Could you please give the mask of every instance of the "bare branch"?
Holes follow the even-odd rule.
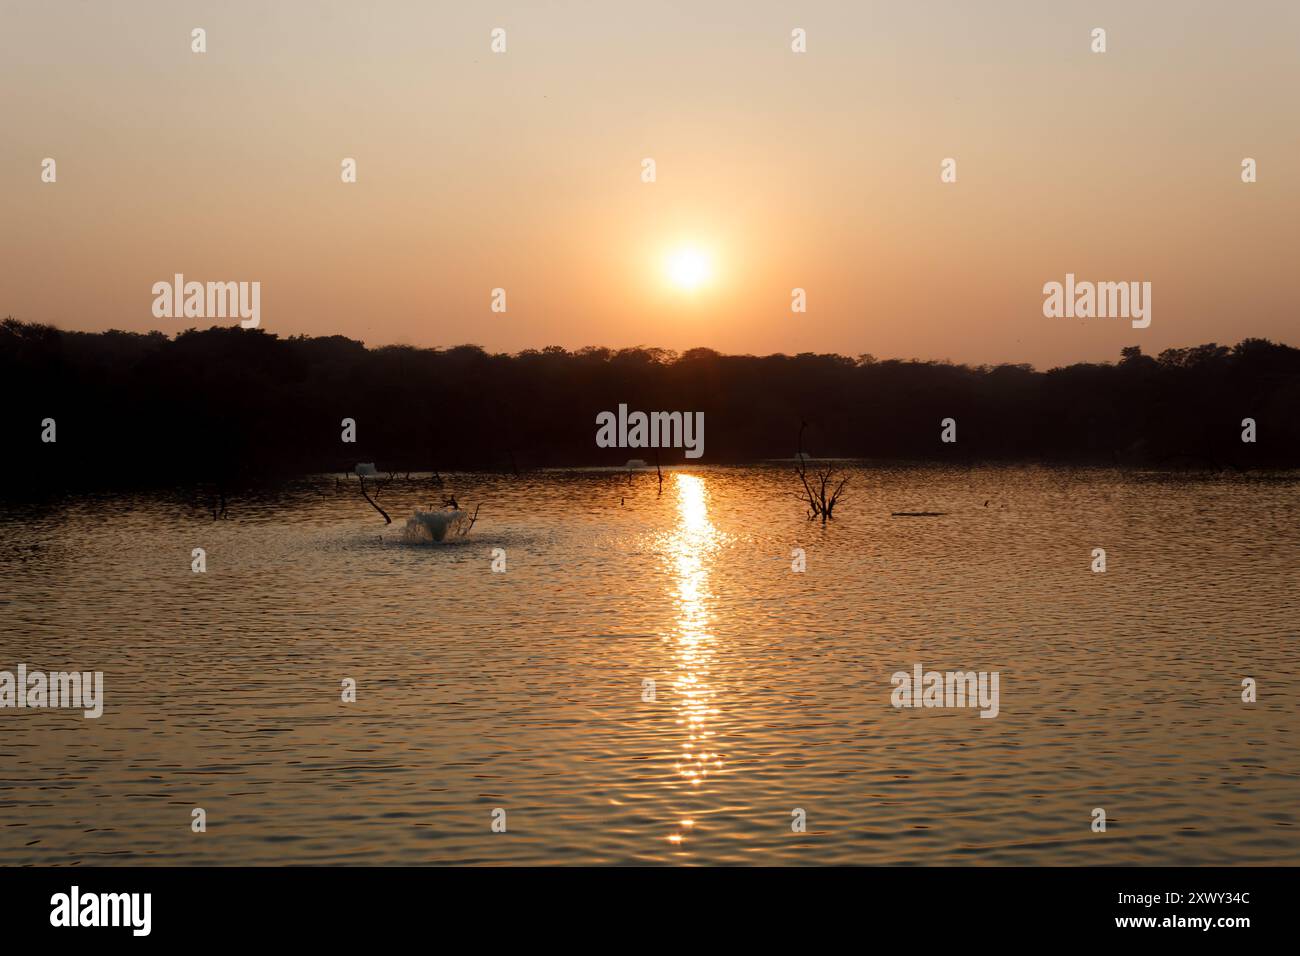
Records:
[[[476,507],[474,512],[467,526],[466,526],[459,532],[459,536],[465,536],[472,528],[477,518],[477,516],[481,507],[481,503],[475,506]]]
[[[830,462],[816,465],[814,471],[815,490],[808,478],[808,459],[803,450],[803,434],[808,422],[802,422],[799,434],[795,471],[800,480],[803,491],[802,500],[806,501],[809,509],[808,520],[814,520],[820,516],[823,524],[833,518],[833,510],[840,499],[849,479],[847,476],[841,478],[833,490],[827,491],[837,476],[835,467]]]
[[[365,484],[364,476],[359,476],[360,487],[363,495],[366,499],[381,515],[387,524],[392,524],[391,519],[387,513],[373,500],[367,492]]]

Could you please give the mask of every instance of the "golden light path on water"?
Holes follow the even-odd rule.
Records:
[[[0,866],[75,866],[107,861],[145,865],[737,865],[1270,866],[1299,864],[1300,675],[1294,651],[1300,484],[1295,474],[1202,477],[1040,467],[892,468],[853,473],[872,489],[821,538],[796,507],[773,505],[791,491],[787,469],[683,467],[645,475],[623,506],[625,476],[599,471],[474,477],[474,499],[494,503],[463,545],[398,547],[356,491],[325,475],[231,499],[232,520],[215,522],[168,491],[0,506],[0,668],[111,665],[101,720],[71,712],[1,716]],[[920,660],[926,668],[1002,671],[1000,716],[891,708],[889,675]],[[192,518],[208,554],[224,555],[217,579],[175,559],[177,529]],[[1124,574],[1094,575],[1078,560],[1081,535],[1131,556]],[[321,675],[381,674],[358,709],[322,691]],[[185,824],[192,806],[220,809],[221,839],[197,842]],[[821,544],[815,574],[791,574],[788,549],[811,534]],[[1118,795],[1128,824],[1092,835],[1089,811]],[[482,811],[501,805],[526,811],[512,838],[490,832]],[[1238,680],[1270,673],[1267,702],[1243,708]],[[889,519],[891,504],[951,512],[930,523]],[[511,551],[510,572],[492,576],[480,558],[497,545]],[[394,600],[394,594],[428,594],[431,581],[457,600]],[[788,813],[803,806],[813,836],[795,836]],[[428,502],[426,477],[401,494],[414,506]],[[1207,525],[1257,532],[1206,539]],[[1247,614],[1226,592],[1252,595]]]
[[[672,687],[677,726],[682,728],[682,744],[674,769],[694,787],[699,787],[712,771],[721,770],[724,758],[710,747],[715,733],[709,726],[719,712],[709,678],[717,650],[709,608],[709,562],[719,546],[721,536],[708,517],[709,492],[704,478],[679,472],[674,476],[679,522],[676,530],[667,541],[667,551],[675,576],[676,622],[670,638],[675,674]],[[671,843],[680,844],[695,821],[689,817],[675,821],[676,831],[668,838]]]

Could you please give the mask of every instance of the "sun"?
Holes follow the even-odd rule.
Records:
[[[667,258],[667,274],[670,281],[679,288],[685,290],[693,290],[698,288],[710,279],[712,272],[711,262],[707,254],[695,247],[682,247],[673,251]]]

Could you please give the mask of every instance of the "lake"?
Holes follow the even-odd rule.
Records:
[[[590,470],[443,476],[463,507],[482,509],[469,535],[431,546],[403,542],[404,518],[439,499],[427,474],[393,480],[376,498],[395,520],[387,527],[351,481],[318,475],[275,490],[230,496],[226,521],[189,493],[82,497],[0,509],[0,669],[103,671],[104,712],[97,720],[70,709],[0,709],[0,864],[1300,864],[1297,789],[1300,785],[1300,475],[1196,475],[1027,467],[887,467],[847,462],[848,490],[828,526],[807,522],[790,465],[667,469],[664,474]],[[891,675],[915,668],[999,674],[997,717],[972,708],[895,708]],[[1244,678],[1257,681],[1258,701],[1242,702]],[[193,548],[206,550],[206,572],[191,570]],[[194,808],[206,812],[206,833],[191,830]],[[1094,548],[1105,548],[1106,572],[1094,573]],[[896,511],[944,512],[932,517],[890,517]]]

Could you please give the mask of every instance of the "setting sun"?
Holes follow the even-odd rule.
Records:
[[[681,289],[694,290],[709,280],[712,271],[709,257],[697,248],[683,246],[669,255],[667,262],[667,274],[672,283]]]

